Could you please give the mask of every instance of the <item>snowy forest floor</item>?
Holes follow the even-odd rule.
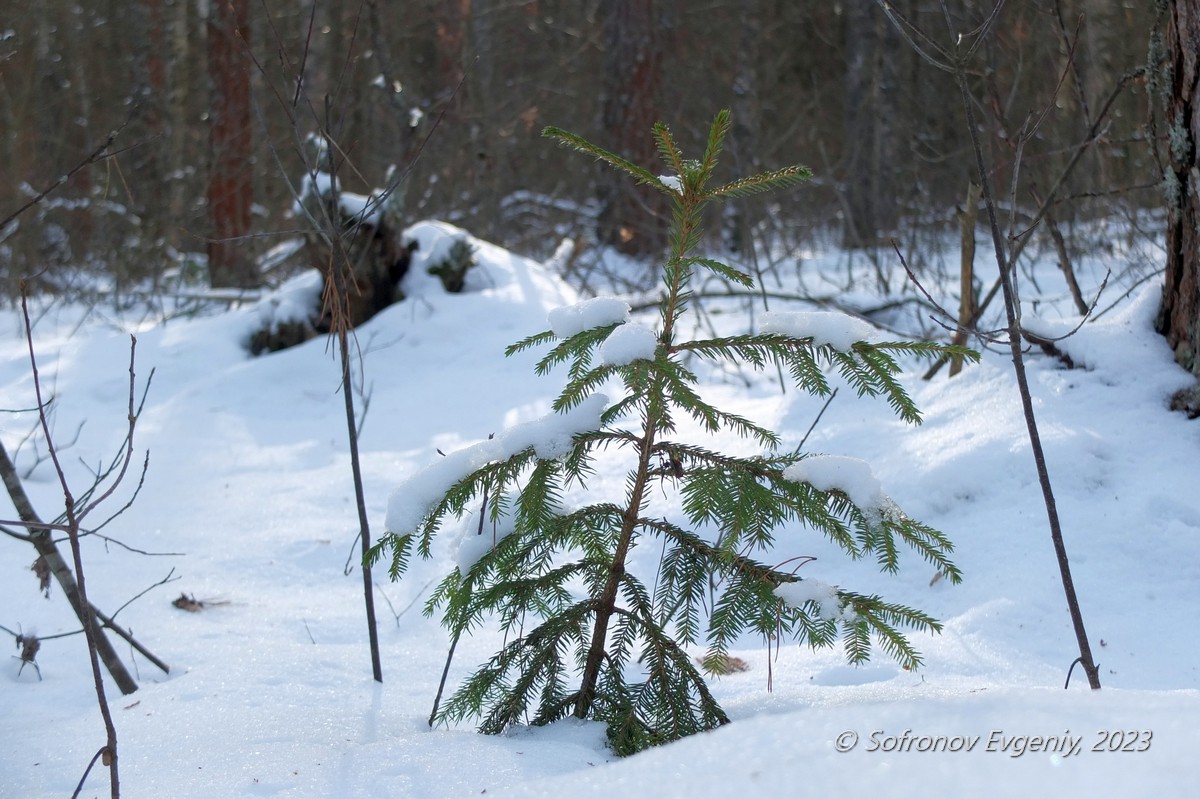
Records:
[[[1076,583],[1104,688],[1092,693],[1079,669],[1065,691],[1066,671],[1077,654],[1007,352],[998,347],[957,377],[920,381],[923,364],[911,362],[904,381],[926,419],[915,429],[894,419],[887,407],[840,391],[810,435],[806,450],[865,458],[900,507],[951,536],[965,581],[950,587],[913,555],[894,576],[846,559],[817,533],[803,533],[806,575],[922,608],[946,623],[942,635],[913,637],[926,662],[919,672],[902,671],[881,653],[866,667],[847,667],[839,652],[748,639],[734,652],[750,669],[714,680],[714,692],[735,722],[713,732],[622,760],[607,752],[599,725],[572,721],[493,737],[425,725],[449,644],[446,631],[419,611],[453,560],[447,543],[393,584],[376,568],[384,683],[372,682],[354,542],[357,526],[335,352],[324,339],[255,359],[244,348],[250,329],[314,289],[309,277],[253,305],[181,319],[58,303],[35,308],[34,342],[68,476],[78,491],[119,447],[127,424],[129,333],[136,334],[139,387],[155,371],[136,437],[136,462],[149,449],[149,468],[138,500],[102,532],[153,557],[89,538],[84,559],[92,601],[110,612],[172,571],[176,579],[123,608],[118,619],[172,667],[169,676],[118,646],[137,669],[141,689],[124,698],[111,689],[120,741],[122,788],[127,797],[578,797],[619,795],[722,797],[750,788],[780,795],[1189,796],[1200,777],[1194,746],[1200,722],[1200,664],[1189,620],[1200,616],[1200,423],[1166,409],[1170,393],[1190,383],[1152,327],[1160,286],[1152,279],[1059,345],[1076,365],[1031,352],[1031,382]],[[391,489],[443,453],[547,412],[564,376],[535,377],[536,351],[504,359],[504,346],[546,327],[546,312],[578,297],[551,269],[476,240],[478,267],[465,294],[447,295],[416,261],[404,287],[407,297],[358,330],[363,398],[369,398],[361,439],[369,515],[378,536]],[[4,797],[68,797],[103,737],[81,635],[44,641],[36,672],[13,657],[0,662],[0,723]],[[43,518],[63,507],[56,475],[35,435],[33,384],[20,313],[0,311],[1,433]],[[29,545],[4,537],[0,569],[0,625],[46,637],[78,628],[57,586],[39,596]],[[824,404],[750,371],[706,376],[717,404],[773,427],[794,448]],[[846,255],[832,250],[794,261],[772,292],[822,286],[849,306],[879,304],[866,277],[845,289]],[[485,629],[458,644],[450,687],[498,648],[499,634]],[[706,302],[700,322],[728,332],[754,324],[749,304]],[[1129,275],[1130,252],[1119,250],[1080,268],[1085,292],[1094,292],[1106,270]],[[1066,333],[1077,321],[1046,300],[1025,310],[1046,330]],[[457,232],[426,222],[415,229],[427,258]],[[929,325],[911,308],[877,320],[900,330]],[[1062,283],[1049,260],[1031,269],[1043,287]],[[620,491],[624,473],[600,473],[590,488]],[[81,795],[107,795],[107,779],[98,766]],[[196,613],[171,605],[181,593],[205,603]],[[1133,281],[1111,286],[1099,306],[1106,309]],[[118,508],[137,483],[131,477],[113,503]],[[716,445],[736,449],[738,440],[718,435]]]

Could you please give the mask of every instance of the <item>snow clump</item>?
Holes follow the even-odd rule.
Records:
[[[548,319],[552,331],[557,338],[564,339],[590,329],[611,324],[626,322],[629,318],[630,306],[625,301],[611,297],[597,297],[574,304],[557,308],[549,312]]]
[[[515,532],[514,522],[510,516],[505,516],[495,523],[484,517],[481,524],[480,510],[476,508],[464,521],[455,553],[455,562],[461,575],[466,575],[477,562],[487,554],[505,538]]]
[[[839,351],[849,351],[857,341],[871,342],[878,339],[878,330],[865,321],[837,312],[765,312],[761,318],[761,332],[785,335],[795,338],[811,338],[815,346],[828,345]]]
[[[869,464],[861,459],[846,456],[817,455],[808,457],[789,466],[784,471],[784,477],[795,482],[806,483],[820,491],[838,490],[845,494],[855,506],[866,513],[880,516],[891,504],[878,479],[874,476]]]
[[[600,356],[603,363],[611,365],[626,365],[637,360],[653,360],[658,346],[658,336],[652,329],[639,324],[627,323],[619,326],[608,337],[600,348]]]
[[[837,592],[837,587],[812,578],[807,578],[798,582],[784,583],[774,588],[774,594],[791,607],[801,610],[807,602],[812,602],[817,605],[819,617],[824,620],[852,621],[855,615],[848,605],[844,606]]]

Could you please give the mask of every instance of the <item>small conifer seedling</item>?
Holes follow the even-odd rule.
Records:
[[[876,342],[872,326],[837,313],[775,313],[756,334],[688,340],[680,334],[695,274],[706,272],[750,289],[753,279],[728,265],[696,254],[701,238],[701,211],[712,202],[797,185],[811,174],[799,165],[709,187],[730,119],[724,111],[714,119],[701,160],[685,160],[665,125],[652,132],[669,175],[660,177],[571,133],[548,127],[546,135],[615,167],[669,197],[674,206],[669,255],[661,268],[662,294],[654,329],[629,321],[629,306],[614,298],[597,298],[551,312],[549,329],[510,346],[507,354],[550,345],[536,369],[540,376],[565,363],[568,378],[549,415],[447,456],[399,487],[389,503],[388,532],[372,553],[390,555],[393,580],[403,572],[414,549],[429,558],[433,539],[449,518],[474,514],[455,569],[440,583],[425,608],[429,616],[441,610],[454,639],[493,618],[505,634],[505,645],[471,675],[436,714],[443,721],[479,718],[481,732],[498,733],[515,724],[546,724],[569,716],[604,721],[613,751],[625,754],[723,725],[729,720],[709,690],[701,665],[726,662],[731,643],[747,632],[773,642],[784,636],[821,648],[841,642],[849,663],[866,662],[875,643],[908,669],[921,663],[905,632],[941,630],[938,621],[919,610],[798,576],[795,552],[782,552],[775,534],[782,528],[808,527],[830,538],[851,558],[875,557],[883,571],[897,571],[902,547],[911,548],[953,583],[961,579],[945,535],[906,516],[881,490],[864,461],[780,450],[779,434],[703,400],[692,364],[703,360],[780,368],[806,393],[829,395],[828,369],[836,372],[862,396],[882,397],[904,421],[919,423],[919,411],[897,380],[896,354],[978,356],[967,349],[932,343]],[[707,432],[730,431],[758,445],[754,456],[724,454],[678,436],[677,423],[688,417]],[[622,494],[596,497],[585,485],[600,453],[629,462]],[[653,499],[677,490],[676,519],[653,510]],[[655,567],[636,574],[630,556],[639,546],[654,554]],[[565,504],[568,490],[589,500],[580,507]],[[612,401],[601,390],[620,391]]]

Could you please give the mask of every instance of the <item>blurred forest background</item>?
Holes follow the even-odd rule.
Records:
[[[308,0],[0,0],[0,221],[80,164],[62,187],[0,231],[0,293],[12,297],[22,276],[43,290],[69,292],[83,286],[152,286],[184,274],[214,286],[248,287],[273,282],[260,256],[304,227],[293,215],[296,189],[307,169],[304,138],[324,130],[339,151],[342,189],[363,193],[404,175],[405,216],[444,219],[523,254],[546,259],[564,237],[580,248],[610,245],[629,255],[652,256],[663,243],[644,219],[663,210],[651,196],[609,181],[540,137],[545,124],[575,131],[653,169],[657,162],[648,128],[662,119],[693,154],[717,109],[732,108],[735,125],[726,176],[802,162],[817,175],[808,188],[765,203],[746,203],[720,226],[728,250],[797,248],[817,238],[868,251],[895,234],[916,257],[954,230],[974,164],[954,77],[927,64],[872,0],[370,0],[343,2]],[[1143,0],[1010,0],[969,66],[977,114],[998,194],[1020,215],[1031,211],[1094,129],[1099,136],[1054,203],[1054,220],[1073,249],[1103,246],[1081,222],[1118,215],[1139,219],[1164,207],[1153,122],[1157,103],[1144,78],[1157,7]],[[941,43],[970,34],[993,10],[992,0],[937,2],[898,0],[892,4]],[[1017,159],[1018,131],[1045,108],[1050,113]],[[87,161],[116,129],[118,133],[102,157]],[[1019,163],[1020,190],[1008,191]]]

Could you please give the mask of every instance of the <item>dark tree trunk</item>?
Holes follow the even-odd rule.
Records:
[[[1170,106],[1166,115],[1166,123],[1172,126],[1168,137],[1170,158],[1166,179],[1169,208],[1165,286],[1157,324],[1158,331],[1165,335],[1179,364],[1200,377],[1200,229],[1200,169],[1197,164],[1197,143],[1200,139],[1200,53],[1195,44],[1200,40],[1200,0],[1176,0],[1172,3],[1167,38],[1173,70]]]
[[[730,150],[737,178],[752,175],[761,171],[758,155],[759,144],[757,133],[761,127],[756,51],[762,40],[761,8],[759,0],[744,0],[740,6],[741,14],[738,47],[734,68],[731,143]],[[727,205],[726,245],[731,253],[753,257],[753,228],[756,221],[752,204],[743,200]]]
[[[899,77],[900,37],[874,2],[863,1],[844,4],[846,47],[844,157],[844,212],[846,216],[842,243],[850,247],[869,247],[879,242],[881,236],[893,232],[898,220],[896,166],[899,149],[896,129],[898,122],[896,95]]]
[[[662,171],[651,131],[657,121],[656,106],[662,83],[662,59],[656,31],[652,0],[610,0],[603,5],[603,28],[604,50],[602,120],[606,148],[635,163],[656,172]],[[627,176],[602,166],[598,178],[598,194],[601,205],[597,231],[600,242],[632,256],[653,256],[659,254],[666,244],[665,205],[661,195],[646,187],[633,184]]]
[[[210,273],[210,284],[214,287],[254,287],[259,282],[245,237],[250,232],[253,191],[252,171],[253,167],[249,64],[247,53],[249,0],[215,0],[211,3],[207,27],[208,66],[212,92],[210,116],[210,168],[207,195],[211,231],[207,249]]]
[[[464,58],[467,41],[467,32],[471,15],[471,0],[439,0],[435,4],[435,25],[437,44],[437,72],[441,86],[439,99],[449,104],[445,118],[451,120],[460,115],[465,98],[462,86],[464,75]]]
[[[172,205],[165,197],[169,194],[167,187],[175,178],[171,167],[168,62],[168,26],[163,0],[147,0],[131,8],[125,23],[135,32],[137,40],[145,44],[133,55],[133,72],[136,82],[142,129],[146,142],[130,153],[131,163],[142,185],[155,187],[153,199],[140,196],[142,243],[141,251],[147,256],[145,263],[125,259],[112,266],[118,287],[126,280],[132,281],[145,276],[144,269],[149,264],[154,271],[149,275],[157,280],[158,270],[168,261],[163,250],[169,231],[179,227],[179,217],[171,217]]]

